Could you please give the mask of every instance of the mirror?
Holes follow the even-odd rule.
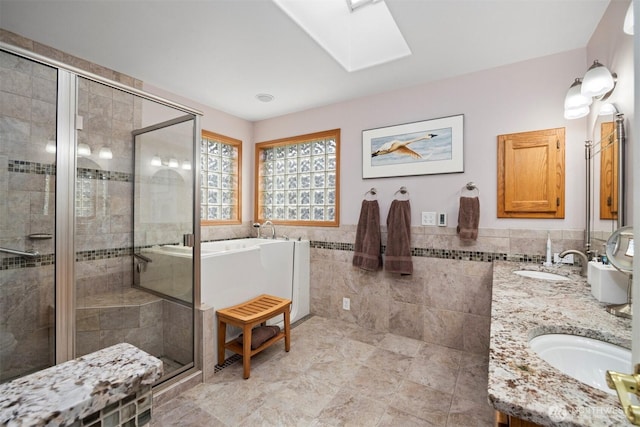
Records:
[[[606,308],[608,312],[617,316],[627,318],[632,318],[632,278],[634,251],[634,238],[632,226],[625,226],[616,230],[608,239],[606,245],[606,254],[609,261],[615,268],[629,276],[629,281],[627,291],[627,302],[623,304],[608,305]]]
[[[587,162],[586,227],[585,245],[587,252],[601,254],[605,252],[605,244],[609,236],[616,230],[625,225],[625,208],[626,204],[625,193],[625,136],[624,115],[615,112],[597,116],[592,128],[592,136],[594,141],[586,141],[585,146],[585,157]]]

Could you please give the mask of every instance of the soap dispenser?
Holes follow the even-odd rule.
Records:
[[[542,264],[547,267],[548,267],[553,265],[551,255],[551,246],[550,233],[548,233],[548,235],[546,245],[546,261]]]

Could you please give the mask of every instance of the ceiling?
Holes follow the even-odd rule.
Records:
[[[255,121],[320,106],[442,79],[586,46],[610,0],[384,0],[413,52],[410,56],[382,65],[348,73],[270,0],[128,0],[83,0],[69,1],[47,0],[0,0],[0,27],[90,61],[132,76],[152,85],[247,120]],[[275,99],[267,104],[254,97],[260,93],[272,94]]]

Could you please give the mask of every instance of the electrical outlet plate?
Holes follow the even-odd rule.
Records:
[[[422,222],[421,222],[423,226],[435,226],[436,224],[436,212],[422,212],[421,218]]]
[[[343,309],[346,310],[350,310],[350,298],[344,297],[343,300]]]

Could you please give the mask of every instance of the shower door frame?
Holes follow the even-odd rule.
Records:
[[[66,64],[22,48],[0,41],[0,50],[55,68],[58,73],[58,88],[56,134],[56,181],[55,268],[55,365],[62,363],[75,358],[76,315],[75,292],[75,246],[74,241],[75,219],[76,149],[77,108],[77,80],[81,77],[183,112],[194,116],[194,161],[199,153],[200,118],[204,114],[200,111]],[[196,310],[200,303],[200,275],[199,258],[194,261],[193,282],[194,292],[193,317],[194,349],[194,369],[198,369],[198,358],[197,349],[201,347],[199,328],[196,320]],[[200,193],[199,188],[200,164],[199,160],[193,162],[193,217],[195,242],[199,253],[200,233]],[[180,375],[169,380],[180,378]]]

